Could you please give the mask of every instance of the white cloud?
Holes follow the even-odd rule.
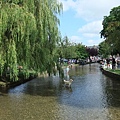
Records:
[[[89,3],[88,0],[77,0],[76,2],[76,6],[74,10],[75,10],[78,17],[81,17],[87,21],[98,20],[98,19],[102,19],[104,15],[105,16],[108,15],[109,11],[115,6],[118,6],[120,4],[120,2],[119,0],[101,0],[97,1],[98,0],[91,0]],[[119,4],[117,4],[117,1],[119,2]]]
[[[84,22],[82,23],[80,23],[80,28],[78,25],[77,28],[77,29],[74,30],[74,36],[71,34],[70,40],[73,42],[80,43],[82,43],[86,45],[96,45],[103,41],[104,40],[100,38],[100,32],[103,28],[102,24],[103,18],[104,16],[108,16],[110,12],[113,7],[116,7],[120,5],[120,0],[98,0],[100,1],[94,0],[58,0],[61,1],[63,4],[63,12],[64,12],[68,13],[66,11],[72,12],[72,16],[74,12],[74,14],[73,18],[71,22],[75,22],[76,17],[78,21],[79,17],[80,18],[80,22]],[[69,29],[65,32],[68,32],[68,36],[70,36]],[[71,26],[71,30],[73,27],[74,26]],[[66,21],[68,20],[66,17]],[[75,34],[76,31],[76,36]],[[78,28],[79,27],[79,30]]]
[[[79,32],[83,40],[87,42],[84,44],[90,45],[94,45],[92,44],[97,45],[102,41],[103,41],[100,37],[100,32],[102,29],[102,20],[98,20],[100,21],[94,21],[86,24],[80,28],[79,28],[78,32]]]
[[[83,36],[90,38],[97,37],[98,35],[98,34],[86,33],[84,33]]]
[[[70,38],[71,42],[76,43],[81,43],[81,38],[78,36],[71,36]]]
[[[108,15],[110,11],[113,7],[118,7],[116,6],[120,5],[120,0],[98,0],[100,1],[94,0],[75,0],[77,1],[69,0],[60,0],[63,4],[63,10],[66,11],[70,9],[74,9],[72,10],[76,11],[76,16],[82,18],[87,21],[89,21],[103,19],[103,15],[104,16]]]
[[[102,21],[95,21],[90,23],[89,23],[85,25],[80,28],[79,28],[78,32],[82,34],[83,36],[88,37],[98,37],[96,36],[101,35],[99,34],[102,29]]]
[[[87,43],[88,41],[89,45],[94,43],[94,40],[88,40]]]
[[[90,46],[95,45],[97,45],[101,42],[104,40],[99,38],[98,40],[98,37],[93,37],[92,39],[92,36],[90,40],[90,35],[87,39],[87,37],[80,36],[82,37],[78,36],[73,36],[69,37],[69,38],[72,44],[73,43],[83,43],[81,44]]]
[[[87,43],[86,43],[88,46],[97,45],[101,42],[103,41],[103,39],[99,39],[93,40],[95,39],[91,39],[87,40]]]

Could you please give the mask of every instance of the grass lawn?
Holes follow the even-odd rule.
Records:
[[[109,71],[120,75],[120,69],[110,69]]]

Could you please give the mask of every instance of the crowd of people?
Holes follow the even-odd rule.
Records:
[[[105,59],[104,58],[101,62],[101,67],[103,68],[116,69],[120,69],[120,56],[118,55],[116,56],[110,56],[109,58]]]

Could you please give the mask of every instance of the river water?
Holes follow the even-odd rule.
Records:
[[[58,75],[44,78],[43,77],[34,79],[31,81],[3,92],[0,92],[0,120],[120,120],[120,80],[114,80],[102,74],[99,68],[99,64],[95,63],[95,64],[80,66],[74,66],[69,70],[69,74],[65,73],[65,79],[67,79],[71,78],[74,80],[71,86],[71,88],[65,88],[61,78],[60,79]]]

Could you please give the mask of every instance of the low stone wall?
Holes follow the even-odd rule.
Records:
[[[103,69],[101,69],[103,74],[104,74],[109,77],[115,79],[120,80],[120,75],[119,75],[115,73],[113,73],[107,70]]]
[[[34,77],[30,77],[27,79],[21,80],[14,82],[6,82],[0,81],[0,89],[8,89],[22,84],[34,79],[35,78],[36,78],[36,76]]]

